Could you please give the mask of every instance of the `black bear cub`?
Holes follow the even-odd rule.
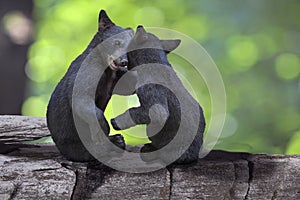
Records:
[[[53,139],[59,151],[69,160],[82,162],[96,160],[84,146],[78,133],[82,131],[91,143],[101,145],[101,138],[99,135],[99,125],[106,136],[115,144],[119,147],[124,149],[125,145],[123,137],[119,135],[108,136],[110,131],[108,123],[103,113],[112,95],[113,88],[121,76],[128,70],[123,66],[127,65],[127,60],[126,53],[127,47],[133,36],[133,29],[124,29],[114,24],[109,18],[104,10],[101,10],[99,14],[98,27],[98,31],[84,52],[73,61],[68,70],[56,87],[49,102],[47,112],[47,123]],[[80,69],[84,74],[81,79],[78,86],[75,87],[76,80],[80,76]],[[96,122],[93,127],[89,124],[94,113],[95,114]],[[76,88],[83,95],[73,95]],[[74,116],[78,116],[80,122],[74,123]],[[79,131],[75,124],[81,124],[83,128]],[[101,77],[96,77],[96,74],[102,74]]]
[[[167,54],[177,48],[181,40],[159,40],[155,35],[146,32],[142,26],[139,26],[133,38],[128,47],[128,70],[132,71],[136,71],[137,75],[136,93],[140,103],[140,107],[131,108],[124,113],[111,120],[112,126],[117,130],[121,130],[129,128],[139,124],[147,124],[147,135],[151,143],[144,145],[141,150],[141,156],[144,161],[149,162],[159,162],[168,165],[174,162],[178,164],[183,164],[197,161],[200,149],[203,142],[203,134],[205,127],[205,121],[202,109],[197,101],[186,90],[167,59]]]

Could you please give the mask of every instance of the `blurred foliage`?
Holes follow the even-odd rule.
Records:
[[[181,32],[190,36],[199,42],[209,53],[216,63],[224,79],[227,95],[227,118],[222,136],[216,148],[237,151],[300,154],[300,81],[300,61],[299,57],[300,49],[300,0],[252,0],[245,1],[233,0],[229,2],[220,0],[213,1],[205,0],[143,0],[92,0],[88,1],[78,0],[35,0],[35,42],[30,49],[26,73],[30,79],[30,86],[27,100],[23,103],[23,115],[45,116],[46,108],[51,93],[71,62],[85,49],[97,29],[97,19],[99,10],[104,8],[115,23],[123,27],[135,27],[140,24],[147,26],[170,28]],[[175,68],[188,88],[193,88],[205,111],[205,115],[209,120],[210,110],[210,98],[205,85],[202,80],[193,77],[193,72],[186,62],[170,56],[170,60],[175,62]],[[127,108],[138,104],[136,97],[124,97],[114,96],[107,109],[106,115],[108,119],[122,112]],[[134,133],[142,138],[126,137],[127,142],[131,144],[145,143],[145,127],[141,126],[125,133]],[[118,105],[118,110],[113,106]]]

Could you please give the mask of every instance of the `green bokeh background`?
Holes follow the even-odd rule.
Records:
[[[31,47],[28,55],[29,61],[26,67],[26,73],[30,80],[27,98],[23,105],[22,111],[23,115],[40,116],[45,116],[47,103],[54,88],[66,71],[69,65],[86,47],[97,30],[97,21],[99,9],[105,9],[115,23],[123,27],[135,27],[141,24],[147,27],[162,27],[176,30],[188,35],[198,41],[214,59],[222,75],[225,84],[227,96],[227,117],[224,129],[218,145],[214,148],[237,151],[296,154],[300,153],[300,41],[300,0],[251,0],[245,1],[235,0],[227,1],[217,0],[213,1],[205,0],[91,0],[35,0],[35,41]],[[210,97],[203,80],[193,77],[193,70],[188,63],[171,54],[170,60],[182,79],[187,87],[191,85],[196,94],[194,95],[204,108],[206,119],[210,118]],[[108,119],[124,111],[128,108],[139,104],[136,97],[126,97],[114,96],[105,113]],[[128,144],[134,145],[146,142],[144,126],[140,126],[124,133]],[[130,134],[138,136],[133,138]],[[112,133],[117,132],[112,129]]]

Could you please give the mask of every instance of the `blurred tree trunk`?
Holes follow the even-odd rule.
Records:
[[[7,19],[9,15],[11,16],[15,13],[20,16],[23,16],[25,22],[31,22],[32,18],[33,2],[32,0],[0,0],[0,17],[1,21],[0,30],[0,114],[21,114],[21,108],[25,95],[25,91],[27,79],[25,73],[25,67],[27,60],[27,52],[31,42],[31,38],[26,40],[16,41],[9,31],[7,31],[7,27],[13,31],[22,39],[23,35],[21,34],[28,34],[28,28],[28,27],[19,27],[24,25],[20,19],[19,23],[10,19],[11,24],[7,24]]]

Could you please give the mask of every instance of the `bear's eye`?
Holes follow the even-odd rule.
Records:
[[[114,43],[115,46],[120,46],[121,45],[121,41],[119,40],[115,40]]]

